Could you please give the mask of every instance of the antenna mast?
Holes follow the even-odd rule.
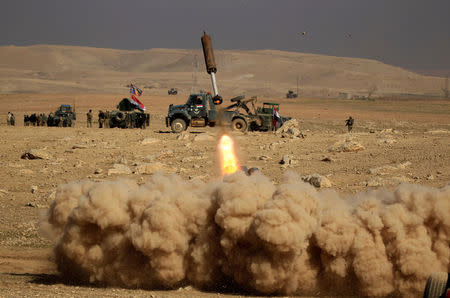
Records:
[[[199,67],[198,56],[196,55],[194,55],[193,68],[193,72],[192,76],[193,80],[193,84],[191,88],[191,93],[194,93],[198,91],[198,65]]]

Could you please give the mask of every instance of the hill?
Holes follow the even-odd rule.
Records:
[[[171,87],[176,87],[187,93],[198,89],[211,90],[209,76],[205,73],[203,57],[201,50],[170,49],[153,49],[138,51],[51,45],[36,45],[27,47],[9,46],[0,47],[0,93],[123,93],[125,85],[133,80],[140,86],[157,94],[163,94]],[[348,58],[283,51],[265,50],[240,51],[235,50],[215,50],[218,69],[217,76],[220,94],[228,96],[244,93],[248,95],[284,96],[288,89],[296,89],[298,76],[302,96],[328,96],[365,95],[371,90],[376,90],[375,95],[384,95],[403,94],[439,96],[444,83],[444,78],[425,76],[373,60],[354,58]]]

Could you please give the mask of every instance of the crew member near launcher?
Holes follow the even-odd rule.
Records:
[[[346,124],[345,124],[348,128],[348,132],[351,132],[354,122],[354,118],[353,120],[352,116],[348,116],[350,117],[346,120]]]

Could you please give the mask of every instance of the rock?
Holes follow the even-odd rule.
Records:
[[[34,202],[30,202],[25,205],[25,206],[29,207],[33,207],[33,208],[37,207],[36,203]]]
[[[324,176],[317,174],[310,174],[312,175],[308,175],[301,177],[302,180],[318,188],[320,188],[331,187],[332,185],[331,181],[327,178]]]
[[[114,164],[112,169],[109,169],[108,171],[108,175],[119,174],[131,174],[131,170],[128,166],[121,164]]]
[[[287,133],[289,129],[294,128],[298,129],[299,128],[299,124],[297,120],[296,119],[292,119],[283,123],[283,124],[276,132],[277,135],[282,135],[283,133]]]
[[[178,135],[176,138],[178,140],[189,140],[190,138],[190,134],[186,131],[184,131],[179,134]]]
[[[41,159],[50,160],[52,157],[49,153],[41,149],[29,149],[31,150],[27,150],[21,157],[23,159]]]
[[[288,155],[283,155],[282,160],[281,158],[280,164],[285,165],[293,164],[292,163],[292,156]]]
[[[85,164],[85,162],[81,160],[77,160],[77,161],[73,166],[76,168],[80,168],[84,166]]]
[[[72,147],[72,149],[87,149],[88,147],[87,145],[83,144],[74,144]]]
[[[102,174],[103,172],[104,171],[100,168],[99,168],[95,170],[94,173],[94,174],[99,175],[97,174]]]
[[[426,179],[429,180],[434,180],[435,179],[433,175],[430,174],[426,176]]]
[[[399,164],[393,165],[386,165],[375,168],[369,169],[368,173],[371,174],[384,174],[388,172],[393,172],[393,171],[405,169],[407,167],[411,165],[411,162],[407,161]]]
[[[153,174],[158,171],[163,171],[167,172],[168,170],[168,168],[164,164],[157,162],[153,163],[148,163],[142,164],[136,167],[135,175],[136,174]]]
[[[385,137],[380,139],[377,142],[377,144],[386,144],[390,145],[395,143],[398,141],[396,140],[391,137]]]
[[[172,156],[174,153],[174,151],[170,149],[166,148],[162,150],[160,154],[160,157],[167,156]]]
[[[29,169],[21,169],[20,172],[21,174],[30,175],[35,173],[31,170]]]
[[[33,193],[33,194],[37,192],[38,188],[38,186],[31,186],[31,193]]]
[[[380,131],[380,134],[398,134],[398,130],[397,132],[396,130],[392,128],[387,128],[389,129],[382,129],[384,130]]]
[[[118,162],[119,164],[128,165],[128,161],[123,157],[121,157]]]
[[[334,152],[356,152],[362,150],[366,149],[365,148],[363,145],[355,141],[348,139],[347,138],[344,142],[340,141],[336,143],[331,147],[330,146],[329,151]]]
[[[334,159],[333,159],[329,157],[326,157],[324,158],[320,161],[327,162],[334,162]]]
[[[2,196],[8,194],[8,191],[1,189],[0,190],[0,196]]]
[[[372,134],[376,132],[375,131],[374,129],[370,129],[369,132],[370,133]]]
[[[155,138],[146,138],[140,142],[142,143],[140,144],[145,145],[154,144],[159,142],[161,141]]]
[[[370,180],[366,183],[366,186],[371,187],[375,187],[383,185],[383,180],[378,177],[375,178]]]
[[[194,141],[213,141],[216,139],[213,136],[206,133],[203,133],[196,135],[193,140]]]
[[[260,156],[259,155],[258,160],[267,160],[272,159],[270,157],[266,155],[261,155],[263,156]]]

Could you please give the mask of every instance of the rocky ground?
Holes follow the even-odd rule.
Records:
[[[16,107],[17,127],[7,127],[2,119],[0,130],[0,248],[0,290],[3,296],[124,296],[209,296],[213,293],[203,293],[190,288],[168,291],[129,290],[93,287],[68,283],[60,279],[52,261],[51,248],[53,244],[39,234],[39,219],[46,210],[54,197],[56,188],[59,184],[82,179],[100,181],[126,177],[144,184],[154,172],[160,170],[177,174],[186,179],[200,179],[206,181],[220,179],[216,147],[219,136],[225,129],[219,128],[191,129],[180,135],[170,133],[164,124],[164,112],[167,102],[161,102],[152,115],[151,127],[144,130],[132,130],[85,128],[84,119],[80,119],[74,128],[24,127],[21,121],[20,108],[8,101],[8,107]],[[289,110],[289,115],[297,119],[298,129],[303,134],[262,132],[233,133],[241,165],[257,168],[277,184],[285,171],[296,171],[307,181],[321,188],[331,188],[341,193],[348,194],[380,187],[392,188],[404,182],[440,187],[447,185],[450,179],[450,102],[438,102],[435,118],[433,112],[421,110],[419,103],[412,113],[388,111],[386,119],[382,117],[382,110],[361,109],[353,132],[346,133],[340,104],[328,105],[323,118],[313,113],[304,118],[305,111],[317,110],[320,105],[289,104],[298,108]],[[349,103],[350,109],[357,109]]]

